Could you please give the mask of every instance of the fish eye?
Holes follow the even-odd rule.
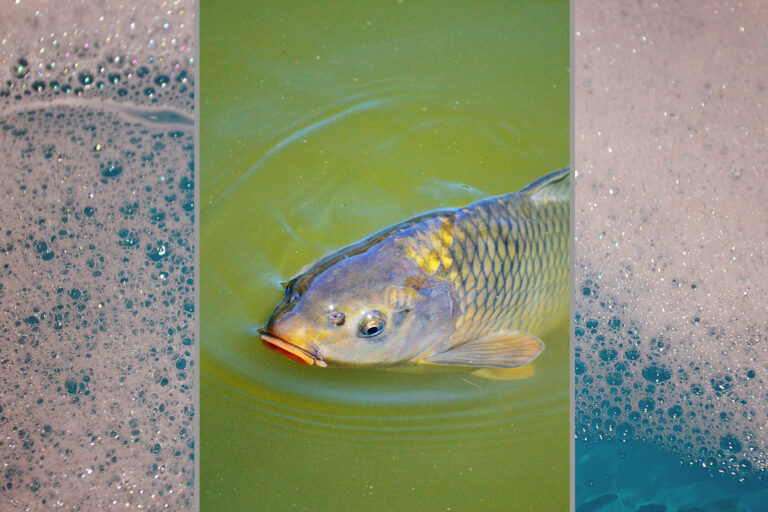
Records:
[[[381,333],[385,329],[386,321],[384,314],[377,310],[372,310],[365,315],[359,327],[359,335],[363,337],[372,337]]]
[[[343,312],[334,310],[329,313],[329,319],[330,323],[334,325],[339,326],[343,325],[345,321],[345,313]]]

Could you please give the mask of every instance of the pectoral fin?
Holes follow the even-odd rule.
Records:
[[[544,349],[544,343],[533,335],[517,331],[502,330],[451,348],[444,352],[430,355],[423,361],[427,363],[445,365],[508,368],[514,368],[527,364],[537,357]]]
[[[511,368],[483,367],[472,371],[471,374],[484,379],[505,381],[512,380],[522,380],[532,377],[535,373],[534,364],[528,364],[521,367]]]

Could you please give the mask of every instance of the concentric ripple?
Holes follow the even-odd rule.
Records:
[[[371,370],[305,368],[264,349],[253,329],[263,323],[282,295],[281,282],[324,253],[419,212],[442,206],[460,206],[487,194],[466,185],[442,181],[438,187],[431,175],[421,178],[410,169],[394,171],[393,157],[408,152],[412,155],[437,131],[445,133],[463,129],[475,134],[475,142],[463,137],[462,144],[486,144],[499,154],[510,150],[498,141],[510,139],[509,126],[461,106],[429,103],[421,91],[405,91],[385,97],[352,98],[291,126],[294,131],[276,140],[266,140],[263,155],[236,176],[232,171],[223,171],[210,187],[221,192],[204,193],[212,200],[202,207],[201,228],[204,242],[202,271],[204,287],[201,292],[209,319],[202,323],[203,338],[220,340],[202,344],[206,381],[254,419],[280,429],[313,430],[313,435],[336,435],[345,428],[390,440],[397,436],[428,436],[446,443],[453,437],[472,436],[513,420],[527,432],[543,426],[551,410],[566,411],[566,388],[546,384],[558,373],[555,361],[563,362],[569,342],[564,332],[555,339],[549,357],[543,358],[533,379],[516,382],[492,382],[465,372],[403,372]],[[510,175],[508,191],[522,187],[529,178]],[[279,169],[296,169],[292,186],[286,187]],[[400,179],[413,180],[418,190],[403,189]],[[260,194],[261,190],[280,191],[282,197]],[[234,219],[247,217],[258,220],[247,225]],[[362,130],[367,134],[363,141],[352,133]],[[302,170],[308,160],[316,168]],[[375,189],[375,198],[362,192]]]
[[[201,170],[201,410],[202,506],[221,509],[249,509],[256,502],[265,509],[345,509],[390,510],[398,508],[484,510],[566,506],[567,499],[568,351],[566,331],[545,337],[548,349],[536,362],[533,377],[516,381],[491,381],[466,372],[404,372],[387,370],[320,368],[301,365],[266,348],[252,330],[262,326],[284,292],[279,285],[325,254],[421,212],[468,203],[482,196],[515,191],[544,173],[565,166],[568,158],[567,3],[456,5],[449,12],[438,2],[364,4],[341,1],[329,4],[241,3],[239,11],[223,11],[203,2],[201,16]],[[531,482],[531,474],[556,479],[557,492],[544,480]],[[221,80],[237,69],[236,80]],[[453,478],[462,486],[444,485]]]

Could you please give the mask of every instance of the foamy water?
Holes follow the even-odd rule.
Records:
[[[575,72],[576,164],[576,436],[585,439],[640,439],[681,455],[683,463],[749,479],[768,469],[768,271],[768,163],[766,141],[768,126],[768,6],[758,2],[705,2],[691,8],[657,3],[617,5],[576,2]]]
[[[93,5],[88,2],[20,2],[0,8],[0,149],[1,225],[0,242],[0,332],[0,462],[0,510],[184,509],[193,504],[194,428],[194,263],[193,58],[192,47],[194,20],[189,2],[136,5]]]

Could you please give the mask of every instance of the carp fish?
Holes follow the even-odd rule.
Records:
[[[320,366],[384,366],[428,364],[482,368],[515,368],[533,361],[545,348],[538,335],[560,324],[567,313],[569,292],[569,168],[548,173],[517,192],[479,200],[461,208],[443,209],[418,215],[325,256],[285,284],[284,297],[259,333],[266,346],[304,364]]]

